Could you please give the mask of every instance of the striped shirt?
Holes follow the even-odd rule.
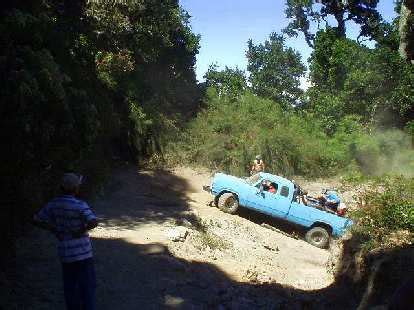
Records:
[[[58,252],[62,262],[68,263],[82,260],[93,257],[91,242],[88,234],[86,233],[79,237],[74,237],[73,234],[78,231],[84,229],[89,221],[96,220],[96,217],[86,202],[77,199],[73,196],[69,195],[64,195],[50,201],[46,206],[41,209],[37,215],[37,218],[41,221],[46,222],[56,228],[56,235],[59,241],[58,246]]]

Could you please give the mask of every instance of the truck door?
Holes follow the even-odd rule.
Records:
[[[266,202],[266,207],[269,208],[274,215],[283,218],[287,216],[291,203],[289,188],[290,187],[284,186],[286,185],[279,186],[277,192],[273,194],[273,193],[266,192],[265,195],[267,199],[266,198],[265,204]]]
[[[246,196],[246,200],[245,207],[253,209],[261,210],[261,207],[264,203],[265,196],[264,192],[260,192],[260,183],[253,186],[251,186],[248,190],[248,192]]]
[[[267,191],[255,191],[250,194],[249,201],[250,207],[269,214],[282,218],[286,217],[289,211],[291,200],[291,195],[289,187],[282,185],[278,184],[278,187],[276,193],[271,193]]]

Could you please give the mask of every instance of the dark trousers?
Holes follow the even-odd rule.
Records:
[[[62,263],[64,291],[65,299],[67,310],[95,310],[95,298],[96,280],[94,262],[92,258],[70,263]]]

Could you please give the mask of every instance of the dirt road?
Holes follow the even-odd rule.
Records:
[[[202,191],[202,185],[208,184],[210,176],[207,171],[197,171],[187,168],[178,168],[172,171],[140,171],[131,167],[124,167],[115,172],[103,195],[92,204],[102,223],[92,233],[98,281],[97,294],[98,309],[163,309],[167,308],[190,309],[319,309],[342,308],[335,303],[341,293],[333,283],[333,277],[328,271],[329,251],[316,248],[302,240],[298,231],[252,212],[243,211],[238,215],[230,215],[208,206],[210,195]],[[17,263],[19,284],[15,292],[16,309],[63,309],[62,292],[60,285],[60,268],[54,250],[54,240],[45,233],[35,230],[31,235],[24,238],[19,242]],[[179,225],[187,234],[184,241],[173,242],[166,236]],[[272,226],[283,229],[282,233],[262,226],[264,222]],[[355,302],[351,299],[341,304],[345,310]]]

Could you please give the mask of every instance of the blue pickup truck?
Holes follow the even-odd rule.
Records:
[[[240,178],[222,173],[216,173],[213,178],[210,186],[204,186],[204,190],[210,192],[214,197],[214,204],[222,211],[232,214],[236,213],[240,206],[255,210],[273,217],[283,219],[306,228],[307,232],[305,238],[309,243],[320,248],[328,247],[331,236],[338,237],[342,235],[352,224],[351,220],[326,211],[314,207],[309,204],[305,205],[301,199],[301,191],[299,187],[291,181],[285,178],[267,173],[259,173],[245,179]]]

